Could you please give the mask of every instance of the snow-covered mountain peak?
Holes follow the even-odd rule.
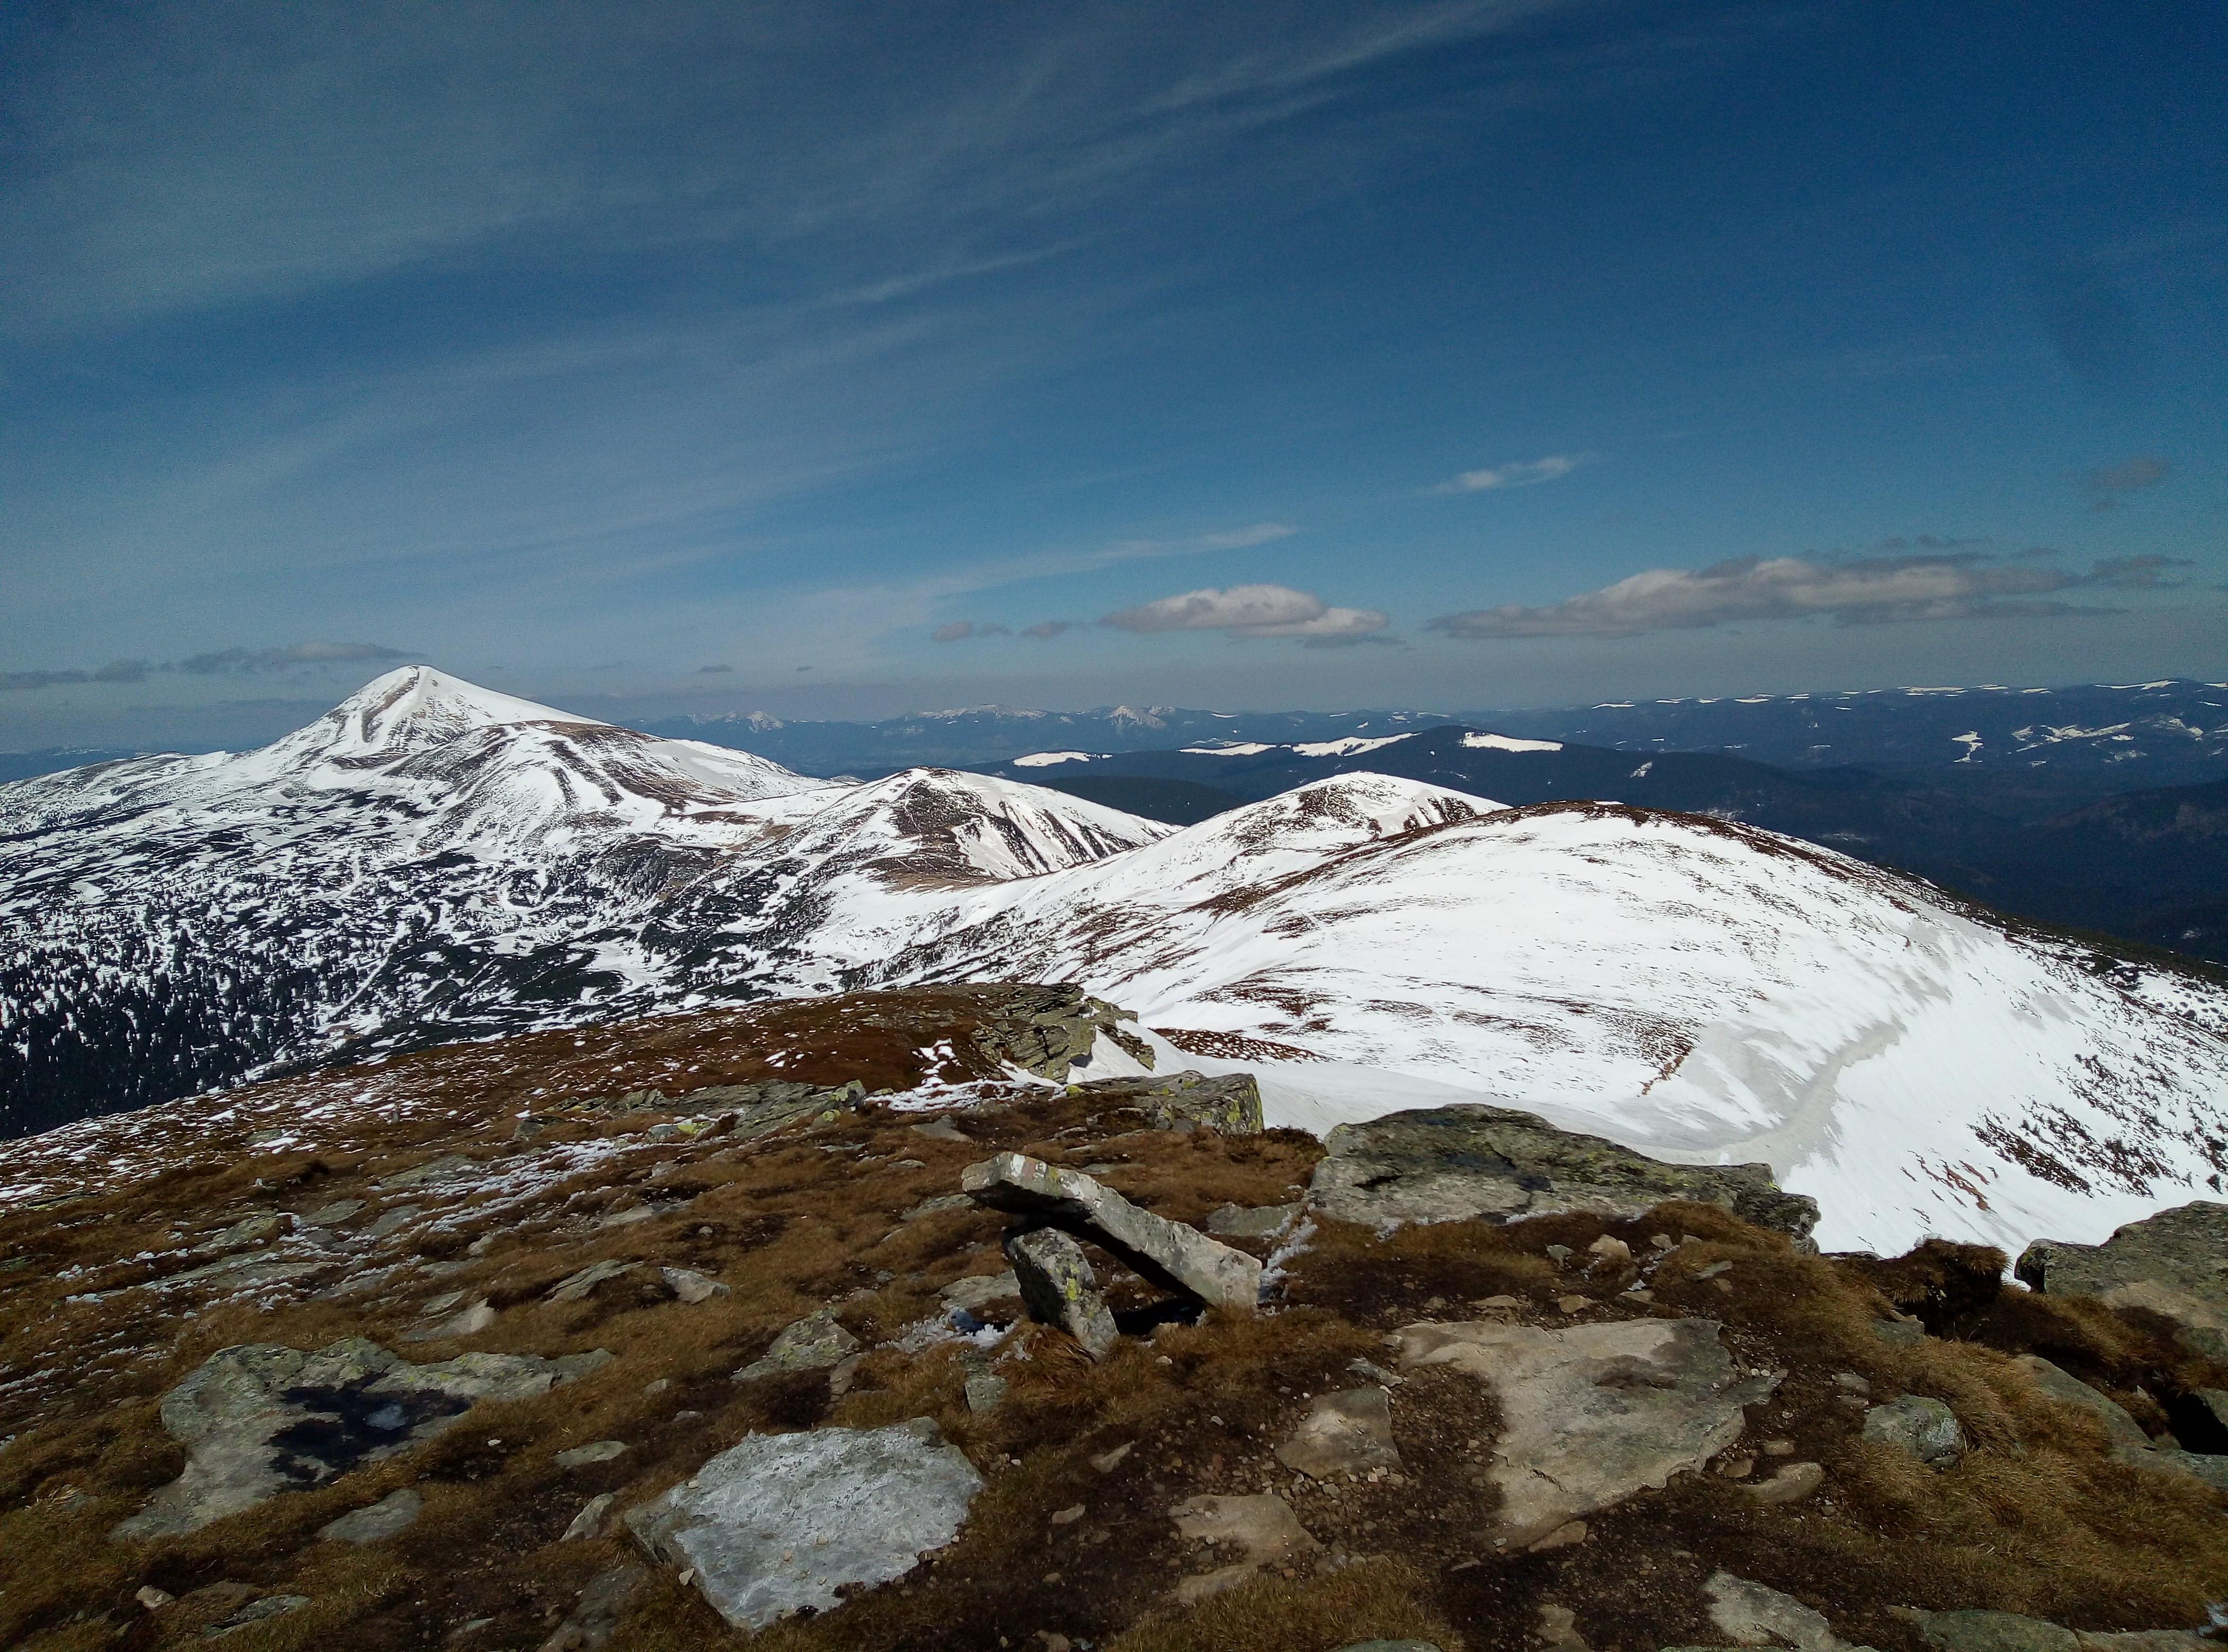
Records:
[[[846,866],[870,866],[885,878],[975,880],[1024,878],[1076,868],[1169,836],[1176,829],[1052,791],[982,775],[938,768],[916,768],[856,787],[814,816],[785,851]]]
[[[266,749],[297,764],[313,761],[373,762],[438,746],[477,729],[513,724],[550,722],[608,727],[592,720],[481,687],[421,664],[385,673],[346,698],[322,718]]]

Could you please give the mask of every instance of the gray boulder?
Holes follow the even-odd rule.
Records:
[[[413,1488],[404,1488],[370,1505],[342,1516],[319,1529],[320,1539],[365,1545],[396,1535],[415,1522],[422,1510],[422,1495]]]
[[[244,1345],[216,1352],[165,1398],[160,1413],[166,1428],[189,1452],[185,1472],[114,1531],[118,1539],[143,1539],[185,1534],[286,1491],[325,1483],[362,1463],[390,1457],[453,1425],[480,1400],[529,1399],[593,1369],[612,1356],[603,1352],[559,1358],[474,1353],[436,1364],[413,1365],[364,1339],[345,1339],[313,1352],[272,1345]]]
[[[906,1574],[925,1554],[955,1538],[984,1482],[961,1451],[942,1439],[932,1418],[901,1425],[874,1430],[824,1428],[789,1435],[754,1435],[706,1463],[692,1478],[625,1514],[626,1524],[646,1551],[668,1564],[694,1571],[693,1585],[730,1625],[758,1630],[802,1608],[832,1610],[846,1586],[881,1585]]]
[[[311,1604],[310,1597],[291,1594],[278,1594],[261,1598],[241,1607],[225,1618],[208,1626],[202,1633],[208,1638],[224,1637],[278,1617],[285,1616]]]
[[[1251,1312],[1258,1302],[1262,1263],[1194,1229],[1143,1210],[1091,1176],[1008,1151],[964,1169],[961,1187],[975,1202],[1089,1238],[1141,1274],[1213,1304]]]
[[[2036,1240],[2020,1255],[2014,1271],[2029,1287],[2051,1295],[2084,1294],[2099,1297],[2111,1306],[2147,1309],[2176,1322],[2180,1338],[2191,1349],[2217,1360],[2228,1361],[2228,1204],[2195,1201],[2119,1227],[2103,1245],[2089,1245],[2054,1240]]]
[[[1367,1123],[1340,1124],[1326,1138],[1327,1153],[1312,1175],[1309,1207],[1335,1220],[1371,1226],[1482,1219],[1497,1220],[1578,1210],[1621,1220],[1636,1217],[1669,1200],[1716,1204],[1745,1220],[1806,1240],[1820,1216],[1815,1201],[1779,1189],[1767,1165],[1700,1166],[1662,1163],[1596,1137],[1557,1129],[1535,1114],[1489,1105],[1466,1104],[1392,1113]]]
[[[1502,1497],[1501,1534],[1512,1547],[1529,1543],[1572,1521],[1622,1501],[1643,1488],[1661,1489],[1674,1473],[1695,1470],[1738,1438],[1745,1424],[1742,1407],[1766,1399],[1778,1386],[1774,1377],[1742,1378],[1719,1341],[1718,1323],[1700,1319],[1645,1319],[1579,1325],[1553,1331],[1490,1322],[1411,1324],[1393,1337],[1403,1367],[1449,1365],[1487,1384],[1498,1400],[1504,1421],[1491,1473]]]
[[[733,1373],[733,1380],[742,1382],[784,1373],[829,1369],[861,1348],[858,1340],[836,1320],[832,1308],[823,1308],[784,1329],[763,1356]]]
[[[1075,1239],[1055,1228],[1042,1228],[1009,1234],[1003,1244],[1024,1303],[1033,1319],[1066,1331],[1094,1360],[1104,1359],[1119,1340],[1115,1321],[1100,1294],[1093,1272]]]
[[[1952,1410],[1940,1400],[1907,1393],[1894,1401],[1866,1408],[1861,1431],[1864,1440],[1900,1450],[1932,1467],[1947,1468],[1960,1460],[1968,1448],[1964,1431]]]

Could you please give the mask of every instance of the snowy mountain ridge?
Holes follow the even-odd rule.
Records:
[[[738,752],[618,729],[413,668],[377,681],[307,728],[255,753],[113,763],[0,788],[0,1089],[16,1132],[343,1056],[765,997],[954,979],[1072,981],[1134,1009],[1188,1065],[1257,1070],[1277,1122],[1317,1129],[1429,1098],[1499,1099],[1671,1158],[1767,1161],[1828,1209],[1827,1243],[1892,1250],[1928,1231],[1999,1243],[2098,1236],[2129,1216],[2222,1189],[2228,1153],[2228,994],[2191,975],[2106,960],[1828,848],[1706,817],[1583,801],[1515,809],[1425,780],[1348,772],[1176,829],[1013,779],[923,769],[851,787],[811,780]]]

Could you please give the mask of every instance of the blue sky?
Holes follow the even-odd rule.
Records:
[[[604,715],[765,708],[790,715],[874,715],[949,703],[1529,706],[1658,694],[2228,674],[2228,14],[2188,4],[1651,4],[1557,0],[1403,5],[1028,6],[86,4],[17,5],[0,18],[0,746],[259,739],[402,657]]]

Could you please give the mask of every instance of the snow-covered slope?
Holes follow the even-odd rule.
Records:
[[[1674,1159],[1771,1162],[1791,1187],[1820,1198],[1828,1245],[1897,1250],[1930,1232],[2017,1247],[2039,1233],[2090,1239],[2162,1205],[2219,1194],[2228,1157],[2228,1046],[2217,1031],[2223,996],[2176,977],[2184,1014],[2161,1014],[2154,983],[1958,906],[1920,882],[1751,828],[1609,805],[1564,804],[1511,810],[1388,777],[1350,775],[1248,807],[1085,869],[975,893],[934,934],[881,967],[883,979],[989,972],[1080,981],[1160,1026],[1292,1045],[1333,1062],[1460,1086]],[[1333,1102],[1348,1117],[1383,1110],[1349,1084]],[[1287,1076],[1305,1094],[1325,1088],[1299,1065]]]
[[[949,978],[1077,980],[1194,1047],[1250,1054],[1282,1119],[1314,1127],[1449,1095],[1504,1099],[1668,1157],[1768,1161],[1825,1207],[1828,1245],[1897,1249],[1928,1232],[2015,1245],[2039,1234],[2094,1239],[2135,1214],[2222,1190],[2228,1143],[2228,994],[2186,974],[2110,963],[1828,849],[1703,817],[1582,803],[1513,809],[1424,782],[1361,772],[1312,784],[1180,831],[1015,781],[922,769],[856,787],[810,781],[755,759],[578,719],[415,670],[376,682],[308,730],[242,757],[135,759],[0,788],[0,1074],[17,1129],[229,1082],[274,1063],[742,999]]]

